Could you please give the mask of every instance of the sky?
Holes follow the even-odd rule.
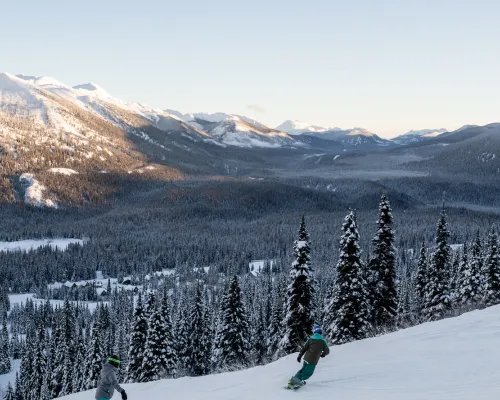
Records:
[[[161,109],[174,109],[183,112],[224,112],[245,115],[274,127],[288,119],[297,120],[327,127],[363,127],[388,138],[413,129],[456,129],[466,124],[482,125],[500,121],[500,31],[500,3],[496,0],[342,0],[307,1],[285,0],[181,0],[143,1],[87,0],[82,2],[51,0],[4,1],[1,8],[0,39],[0,72],[51,77],[70,85],[95,82],[114,96],[125,100],[142,102]]]

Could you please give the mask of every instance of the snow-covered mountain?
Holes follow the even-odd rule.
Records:
[[[320,132],[340,130],[340,128],[336,128],[330,127],[329,128],[310,124],[295,120],[287,120],[275,128],[277,130],[286,132],[292,135],[297,135],[308,132]]]
[[[395,143],[400,145],[404,145],[421,142],[421,141],[438,136],[448,131],[443,128],[441,129],[430,129],[416,130],[412,130],[396,137],[396,138],[392,139]]]
[[[296,355],[291,355],[270,364],[241,371],[217,374],[194,378],[189,377],[150,382],[123,385],[130,399],[164,399],[167,392],[169,398],[182,399],[227,400],[289,399],[296,396],[306,400],[318,399],[371,400],[438,400],[442,399],[465,400],[497,400],[499,391],[500,371],[497,365],[500,354],[498,343],[498,323],[500,316],[500,305],[479,311],[474,311],[458,317],[420,325],[393,333],[343,345],[330,347],[330,355],[322,359],[306,386],[293,393],[283,388],[288,380],[300,367],[296,360]],[[84,400],[93,397],[95,390],[61,397],[61,400]]]
[[[221,113],[207,114],[209,113],[200,113],[184,114],[170,109],[165,111],[170,114],[173,115],[187,123],[200,129],[222,144],[241,147],[260,147],[264,148],[269,147],[281,147],[285,146],[300,147],[301,143],[294,140],[288,133],[275,129],[271,129],[261,123],[244,116]]]

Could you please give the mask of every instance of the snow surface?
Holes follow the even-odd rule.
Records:
[[[57,208],[57,204],[50,199],[44,198],[44,192],[47,188],[34,178],[34,175],[29,173],[23,173],[20,177],[20,181],[26,185],[25,196],[25,203],[38,207],[44,207]]]
[[[78,172],[74,170],[66,168],[51,168],[47,171],[54,173],[57,173],[69,176],[71,175],[78,174]]]
[[[67,239],[45,239],[25,240],[9,242],[0,242],[0,251],[6,252],[9,251],[30,251],[48,245],[52,247],[53,249],[66,250],[69,244],[76,243],[83,245],[85,241],[80,239],[65,238]]]
[[[123,385],[130,399],[161,400],[165,399],[202,400],[276,400],[296,398],[307,400],[320,399],[357,400],[497,400],[500,396],[500,348],[499,344],[500,318],[500,305],[483,310],[471,312],[458,317],[422,325],[387,335],[331,348],[331,354],[320,361],[315,373],[306,386],[295,393],[282,389],[287,381],[299,368],[295,354],[268,365],[237,372],[190,378]],[[91,391],[62,397],[67,400],[88,400],[96,393]]]
[[[28,299],[33,300],[34,304],[38,305],[38,306],[42,305],[46,303],[46,299],[41,299],[35,298],[35,294],[31,293],[26,294],[10,294],[9,298],[12,308],[16,304],[20,305],[25,304]],[[73,305],[79,304],[88,306],[89,310],[92,311],[96,309],[98,302],[88,302],[80,301],[78,302],[72,301]],[[64,303],[64,300],[48,300],[54,307],[62,307]]]

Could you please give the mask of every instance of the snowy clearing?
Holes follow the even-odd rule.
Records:
[[[43,194],[46,189],[47,188],[34,178],[34,175],[29,173],[23,173],[20,177],[21,182],[26,185],[25,196],[25,203],[38,207],[44,207],[57,208],[57,204],[50,199],[44,198]]]
[[[16,304],[20,305],[25,304],[28,299],[34,300],[32,301],[39,306],[45,304],[46,300],[42,299],[35,298],[35,294],[31,293],[25,294],[10,294],[9,298],[12,308]],[[94,311],[96,309],[98,302],[86,302],[82,301],[78,302],[72,301],[73,304],[87,305],[90,311]],[[54,307],[59,306],[57,307],[62,307],[64,303],[64,300],[48,300]]]
[[[0,251],[6,252],[9,251],[30,251],[48,245],[52,247],[53,249],[66,250],[70,244],[75,243],[82,245],[86,242],[81,239],[73,239],[69,238],[67,239],[43,239],[25,240],[9,242],[0,242]]]
[[[297,395],[302,399],[381,400],[497,400],[500,394],[500,350],[498,333],[500,329],[500,305],[484,310],[471,312],[455,318],[425,324],[388,335],[331,348],[331,354],[320,362],[315,373],[306,386],[300,389],[300,394],[296,394],[282,388],[299,367],[294,354],[269,365],[232,373],[227,373],[196,378],[185,378],[159,381],[142,384],[123,385],[131,399],[159,400],[169,398],[192,400],[197,399],[212,400],[289,399]],[[94,391],[75,394],[60,399],[83,400],[92,398]]]

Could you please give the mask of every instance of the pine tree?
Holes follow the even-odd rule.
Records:
[[[364,273],[360,258],[359,235],[354,213],[351,211],[346,217],[342,229],[343,234],[340,243],[340,253],[337,265],[337,275],[334,288],[330,292],[333,297],[329,299],[325,311],[325,333],[332,344],[341,344],[366,338],[370,334],[371,329],[368,300],[367,284],[364,278]]]
[[[305,220],[302,216],[299,232],[299,236],[294,245],[294,261],[290,273],[291,284],[288,286],[287,297],[287,313],[285,317],[285,330],[284,335],[279,344],[280,352],[284,354],[289,354],[297,351],[311,333],[314,320],[313,318],[314,302],[314,288],[312,278],[312,269],[310,266],[310,251],[309,236],[305,226]]]
[[[412,319],[410,289],[410,285],[408,279],[404,279],[400,282],[398,298],[399,300],[397,314],[397,322],[399,327],[405,328],[411,325]]]
[[[1,335],[0,336],[0,374],[5,374],[11,371],[11,363],[9,353],[9,344],[8,335],[7,333],[7,337],[3,334]],[[4,319],[3,326],[6,327],[5,321]]]
[[[85,376],[85,367],[86,351],[85,344],[83,336],[83,332],[79,329],[77,329],[77,335],[75,341],[74,355],[72,358],[74,362],[73,379],[72,388],[73,386],[73,393],[75,393],[84,390]]]
[[[36,349],[36,339],[33,331],[31,327],[27,331],[26,343],[23,350],[21,360],[19,375],[19,385],[16,384],[16,391],[19,387],[19,391],[21,398],[26,399],[30,399],[30,385],[31,377],[33,373],[33,365],[34,357]]]
[[[23,389],[22,382],[19,375],[21,375],[17,372],[16,371],[15,385],[14,392],[14,396],[15,400],[25,400]]]
[[[482,274],[483,272],[481,252],[481,241],[478,232],[468,255],[464,255],[459,268],[459,274],[457,282],[457,290],[456,303],[464,309],[469,310],[474,309],[480,302],[483,298],[483,291],[484,287]]]
[[[169,378],[177,378],[177,371],[178,359],[175,347],[175,343],[172,323],[172,319],[169,305],[168,301],[168,294],[166,290],[165,290],[160,310],[163,315],[164,325],[163,329],[164,337],[163,347],[164,351],[164,357],[166,361],[165,366],[165,376]]]
[[[147,339],[148,323],[145,317],[143,307],[141,294],[139,294],[134,313],[132,330],[130,343],[129,358],[128,356],[129,362],[127,373],[127,382],[138,382],[140,379],[143,362],[145,344]]]
[[[103,339],[102,330],[98,316],[96,316],[91,333],[90,346],[87,352],[87,360],[85,368],[85,381],[83,385],[86,390],[96,388],[100,373],[106,357]]]
[[[188,339],[189,353],[187,356],[189,360],[187,367],[189,374],[193,376],[199,376],[207,374],[210,368],[210,363],[209,340],[207,336],[206,315],[206,307],[204,303],[201,288],[198,286],[196,290],[196,294],[190,309],[188,323]]]
[[[484,302],[485,306],[491,306],[500,304],[500,260],[498,252],[498,235],[494,230],[489,234],[488,241],[488,250],[486,259],[484,265],[484,269],[483,273],[484,277]]]
[[[165,293],[161,306],[154,310],[150,317],[146,343],[144,353],[144,357],[141,374],[140,381],[145,382],[161,379],[167,377],[175,377],[177,360],[173,347],[173,336],[168,305],[168,300]]]
[[[215,371],[225,371],[231,369],[246,367],[250,364],[248,358],[250,350],[248,317],[246,311],[241,295],[241,291],[238,279],[235,275],[231,281],[228,291],[221,302],[220,315],[220,320],[215,339],[215,347],[213,352],[212,361]]]
[[[420,249],[418,261],[415,273],[413,278],[414,296],[414,301],[413,303],[414,307],[413,312],[417,320],[420,320],[423,308],[425,304],[425,299],[426,287],[428,279],[428,265],[425,242],[423,242]]]
[[[17,400],[15,397],[15,393],[10,382],[10,380],[8,384],[8,385],[3,397],[3,400]]]
[[[38,336],[36,346],[36,352],[33,359],[32,371],[31,373],[29,385],[30,387],[30,398],[35,399],[39,399],[41,396],[42,388],[44,381],[47,377],[48,373],[47,356],[46,351],[47,345],[45,328],[43,322],[41,322],[38,331]]]
[[[268,355],[272,360],[276,360],[279,355],[278,350],[280,341],[283,336],[284,305],[283,298],[284,294],[286,291],[286,285],[283,285],[280,281],[275,290],[272,308],[271,322],[269,328]]]
[[[448,230],[446,219],[446,214],[443,207],[437,227],[436,240],[436,248],[431,258],[431,262],[427,272],[427,282],[425,290],[424,308],[422,312],[425,321],[432,321],[440,319],[444,317],[450,308],[449,287],[450,256],[451,250],[448,245],[448,241],[450,234]]]
[[[372,242],[373,246],[373,257],[369,263],[369,298],[371,302],[372,323],[377,330],[394,329],[396,322],[398,303],[398,298],[396,286],[396,260],[394,244],[393,219],[389,202],[387,196],[383,193],[379,207],[379,218],[377,224],[377,232]]]

